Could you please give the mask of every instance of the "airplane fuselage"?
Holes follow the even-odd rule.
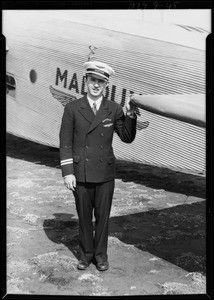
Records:
[[[117,101],[123,108],[130,94],[130,93],[150,95],[169,95],[184,94],[204,94],[205,100],[205,50],[159,40],[129,33],[121,32],[98,26],[78,23],[71,20],[55,19],[48,17],[38,20],[37,16],[25,15],[16,19],[12,13],[5,18],[3,29],[7,42],[8,50],[6,59],[8,80],[7,109],[7,131],[16,135],[47,145],[55,147],[59,147],[59,130],[65,103],[80,98],[86,93],[82,64],[88,59],[90,49],[94,49],[96,59],[107,63],[112,66],[116,73],[106,90],[106,95],[110,101]],[[115,134],[114,140],[114,147],[117,158],[185,170],[203,172],[205,167],[205,129],[194,125],[167,118],[139,108],[137,112],[138,116],[137,137],[131,145],[124,145]],[[175,30],[183,30],[180,26]]]

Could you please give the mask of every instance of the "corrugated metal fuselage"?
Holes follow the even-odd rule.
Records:
[[[106,93],[110,100],[120,103],[123,107],[130,93],[153,95],[204,94],[205,102],[205,51],[172,43],[144,37],[58,19],[54,20],[49,19],[38,22],[32,18],[29,23],[29,16],[27,20],[17,20],[11,27],[9,18],[5,20],[3,29],[9,49],[6,59],[7,74],[15,79],[15,87],[14,94],[8,93],[7,98],[7,131],[16,135],[47,145],[59,147],[59,131],[64,104],[85,94],[84,76],[82,66],[87,59],[89,52],[89,46],[94,49],[96,60],[104,61],[114,68],[116,74],[111,80]],[[205,129],[200,127],[161,116],[139,109],[138,114],[138,128],[135,141],[131,144],[125,145],[115,134],[114,141],[115,154],[117,158],[172,168],[201,172],[205,171]]]

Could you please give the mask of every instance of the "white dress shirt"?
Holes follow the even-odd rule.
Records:
[[[103,96],[102,96],[95,101],[91,99],[87,94],[87,98],[89,102],[90,107],[93,109],[93,105],[94,101],[96,104],[96,109],[99,110],[102,100]]]
[[[87,98],[89,102],[89,104],[93,111],[93,105],[94,101],[96,103],[96,107],[97,111],[98,111],[102,101],[103,96],[102,96],[95,101],[90,98],[88,94],[87,97]],[[136,115],[134,111],[132,113],[128,112],[127,115],[131,118],[136,118]]]

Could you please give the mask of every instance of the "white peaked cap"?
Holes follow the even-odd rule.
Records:
[[[107,80],[108,80],[110,76],[115,74],[114,70],[108,65],[105,63],[104,63],[97,61],[87,61],[89,62],[85,62],[83,66],[86,72],[86,74],[91,74],[98,75],[98,76],[103,78]]]

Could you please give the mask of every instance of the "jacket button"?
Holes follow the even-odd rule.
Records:
[[[103,137],[104,135],[104,133],[99,134]]]
[[[85,161],[89,161],[88,157],[87,159],[86,157]]]
[[[85,149],[88,149],[88,146],[86,144]]]
[[[100,145],[100,149],[103,149],[103,145]]]
[[[100,158],[100,162],[103,162],[103,160],[104,159]]]

